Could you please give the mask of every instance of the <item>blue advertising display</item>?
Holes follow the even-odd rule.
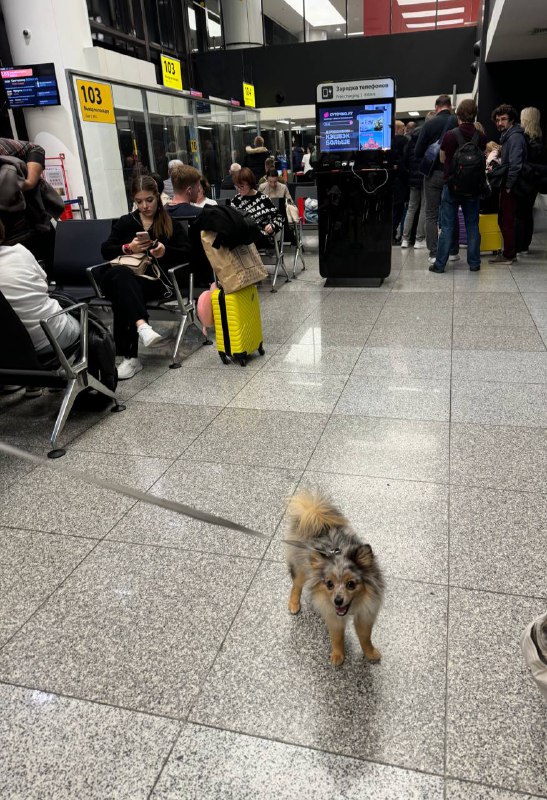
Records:
[[[53,63],[0,68],[0,72],[7,98],[8,108],[40,107],[56,105],[60,104],[58,87]]]
[[[334,104],[330,107],[323,105],[318,109],[320,144],[320,150],[325,153],[376,150],[386,150],[391,148],[392,126],[392,103],[383,103],[362,103],[349,105],[343,104]]]

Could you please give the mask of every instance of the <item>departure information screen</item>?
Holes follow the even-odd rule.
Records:
[[[53,63],[0,68],[0,76],[3,81],[9,108],[52,106],[60,104],[58,87]]]
[[[392,132],[392,103],[377,103],[365,104],[361,103],[353,105],[322,106],[318,108],[320,143],[321,152],[342,152],[390,149]]]

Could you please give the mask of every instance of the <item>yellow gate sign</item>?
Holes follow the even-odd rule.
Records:
[[[163,81],[163,85],[169,88],[181,90],[183,89],[181,70],[181,62],[176,59],[162,55],[161,56],[161,60]]]
[[[197,151],[197,140],[193,139],[190,139],[190,149],[191,153],[196,153]]]
[[[255,94],[254,85],[244,82],[243,87],[244,105],[250,107],[255,107]]]
[[[101,83],[85,80],[77,80],[77,91],[81,112],[82,121],[116,124],[111,87],[110,84]]]

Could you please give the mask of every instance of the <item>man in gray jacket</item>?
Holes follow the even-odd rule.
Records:
[[[514,193],[514,187],[519,177],[523,165],[527,158],[527,151],[523,128],[517,123],[518,115],[516,109],[510,105],[502,104],[493,111],[491,117],[501,134],[500,141],[502,148],[501,166],[507,169],[505,184],[501,189],[498,219],[503,238],[503,253],[489,260],[489,263],[504,264],[509,265],[513,264],[517,254],[516,243],[516,219],[517,199]]]

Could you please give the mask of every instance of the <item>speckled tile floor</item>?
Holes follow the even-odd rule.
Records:
[[[186,344],[183,369],[171,373],[162,354],[146,355],[146,370],[120,388],[128,409],[122,416],[73,412],[64,437],[69,450],[63,463],[259,527],[268,537],[264,542],[175,515],[7,458],[0,458],[0,797],[4,800],[331,800],[521,800],[547,797],[547,711],[520,657],[519,636],[528,621],[547,607],[547,443],[545,426],[547,358],[547,235],[536,237],[533,254],[510,268],[484,266],[479,274],[468,273],[464,258],[441,276],[427,272],[427,251],[393,250],[392,273],[379,290],[323,289],[313,237],[308,239],[307,270],[275,294],[260,289],[266,356],[245,368],[221,365],[214,350]],[[281,548],[286,497],[305,484],[329,490],[373,547],[385,571],[388,592],[375,632],[383,662],[364,663],[354,633],[349,634],[346,663],[337,670],[329,665],[326,629],[306,604],[299,618],[286,613],[288,581]],[[43,454],[59,396],[30,400],[14,395],[0,397],[0,437]]]

